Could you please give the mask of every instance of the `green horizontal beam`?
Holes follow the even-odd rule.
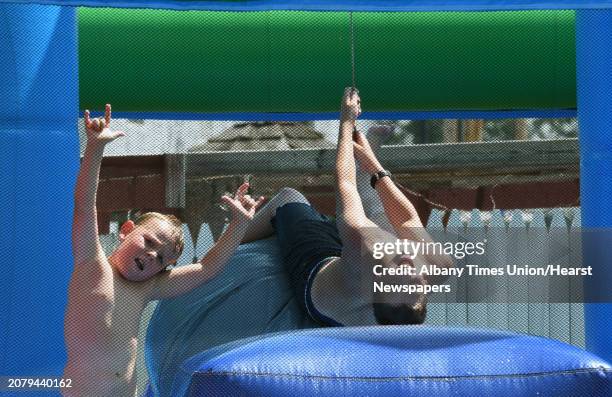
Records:
[[[79,13],[80,109],[101,110],[105,103],[112,103],[115,110],[129,112],[178,112],[201,113],[246,112],[291,112],[304,113],[337,111],[343,88],[351,85],[351,48],[349,14],[341,12],[313,12],[279,11],[234,13],[226,12],[106,9],[80,8]],[[356,84],[361,92],[364,109],[370,111],[571,109],[576,107],[574,11],[514,11],[498,12],[354,13]]]

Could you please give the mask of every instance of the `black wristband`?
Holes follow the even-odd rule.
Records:
[[[377,182],[384,177],[390,177],[393,175],[388,170],[382,170],[372,175],[370,181],[371,186],[375,189],[376,185]]]

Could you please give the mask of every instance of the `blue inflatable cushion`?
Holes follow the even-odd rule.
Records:
[[[496,396],[500,397],[539,396],[612,396],[612,370],[610,365],[595,356],[576,347],[554,340],[508,332],[482,329],[412,326],[364,327],[315,329],[276,333],[240,340],[210,349],[187,360],[181,366],[174,383],[172,396],[297,396],[308,397],[369,396]]]

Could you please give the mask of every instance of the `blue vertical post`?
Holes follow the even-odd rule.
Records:
[[[581,192],[582,226],[587,230],[599,229],[598,233],[588,233],[589,244],[583,254],[586,263],[594,266],[595,282],[585,284],[585,288],[594,287],[596,282],[598,287],[611,288],[612,284],[612,249],[600,245],[607,240],[612,227],[612,57],[609,52],[612,47],[612,10],[577,10],[576,30],[577,40],[577,97],[581,159]],[[587,349],[608,360],[612,360],[612,328],[609,323],[612,318],[612,303],[591,303],[585,305],[585,325]],[[600,296],[611,295],[599,293]]]
[[[0,4],[0,264],[0,376],[61,376],[66,358],[63,335],[63,322],[68,282],[72,267],[71,231],[74,183],[79,163],[79,146],[77,130],[78,98],[76,8],[67,7],[15,4]],[[0,395],[10,395],[5,389]]]

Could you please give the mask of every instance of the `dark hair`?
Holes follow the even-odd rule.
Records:
[[[405,304],[373,303],[374,314],[378,323],[382,325],[399,325],[422,324],[425,320],[427,312],[426,302],[421,300],[416,305],[412,306]]]

